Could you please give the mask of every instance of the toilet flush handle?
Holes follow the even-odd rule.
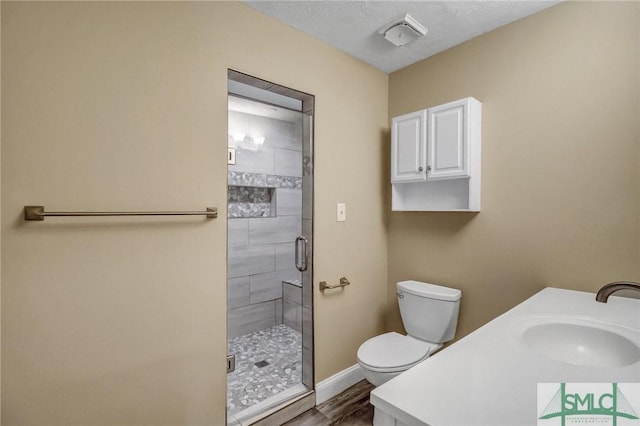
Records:
[[[404,293],[402,291],[398,290],[396,293],[398,297],[398,298],[402,299],[400,298],[404,298]]]

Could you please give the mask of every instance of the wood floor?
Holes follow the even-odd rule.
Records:
[[[369,394],[375,387],[364,380],[363,380],[340,394],[321,404],[286,423],[285,426],[327,426],[331,425],[356,426],[364,426],[373,424],[373,418],[374,408],[369,402]]]

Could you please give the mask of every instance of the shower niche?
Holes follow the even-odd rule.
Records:
[[[228,218],[235,218],[276,217],[275,188],[270,187],[240,186],[228,185]]]

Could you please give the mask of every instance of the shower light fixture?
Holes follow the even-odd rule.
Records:
[[[262,147],[266,139],[266,137],[262,135],[258,136],[254,136],[245,134],[239,132],[229,136],[229,146],[235,146],[240,145],[246,148],[253,149],[249,147],[254,146],[254,150],[256,148]]]
[[[428,30],[411,16],[407,14],[402,20],[391,22],[378,32],[383,35],[386,40],[398,47],[403,46],[414,40],[427,34]]]

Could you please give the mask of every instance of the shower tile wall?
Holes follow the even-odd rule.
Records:
[[[245,187],[234,189],[233,194],[260,194],[260,203],[229,203],[228,238],[228,337],[232,338],[268,328],[283,322],[282,303],[282,281],[301,280],[301,274],[295,269],[294,252],[294,240],[302,232],[302,161],[301,124],[233,111],[229,111],[229,147],[236,147],[236,164],[228,166],[228,182],[230,186]],[[265,209],[263,196],[265,191],[245,190],[251,188],[272,188],[271,209]],[[255,142],[265,138],[261,146]],[[246,217],[268,215],[270,217]]]

